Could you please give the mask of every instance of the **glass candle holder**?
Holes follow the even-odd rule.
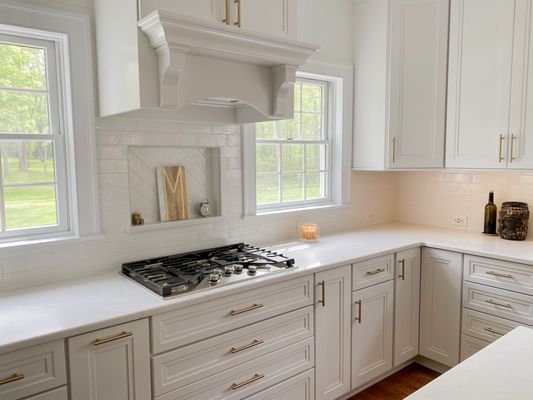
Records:
[[[299,228],[299,232],[300,240],[305,241],[317,241],[319,237],[319,228],[318,224],[312,223],[303,223],[305,224],[301,224]]]

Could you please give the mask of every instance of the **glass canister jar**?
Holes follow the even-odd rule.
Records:
[[[527,236],[528,230],[529,211],[527,203],[519,202],[503,202],[500,212],[499,227],[499,231],[501,238],[508,240],[525,240]]]

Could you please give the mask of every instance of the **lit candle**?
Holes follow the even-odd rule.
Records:
[[[314,241],[318,240],[319,232],[319,227],[317,224],[311,223],[300,224],[300,239],[306,241]]]

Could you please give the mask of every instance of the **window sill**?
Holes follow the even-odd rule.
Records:
[[[58,243],[70,242],[81,242],[93,240],[101,239],[105,236],[97,233],[92,235],[84,236],[64,235],[62,236],[46,237],[24,238],[14,239],[11,241],[0,242],[0,249],[15,248],[15,247],[32,246],[46,245]]]
[[[260,211],[256,213],[256,215],[247,217],[254,217],[269,216],[281,214],[294,213],[304,213],[310,211],[318,211],[325,210],[342,209],[351,206],[347,204],[336,204],[330,203],[328,204],[308,206],[303,206],[295,208],[280,209],[274,210],[270,210]]]

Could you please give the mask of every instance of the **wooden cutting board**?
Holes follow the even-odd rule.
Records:
[[[188,199],[186,179],[185,168],[183,165],[174,165],[170,166],[165,166],[157,168],[160,212],[161,221],[185,220],[189,218],[188,207]]]

